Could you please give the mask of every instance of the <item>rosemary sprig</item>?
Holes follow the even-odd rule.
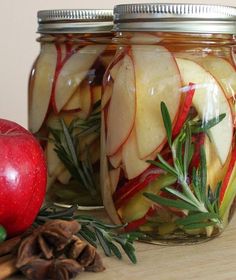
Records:
[[[61,118],[59,122],[61,129],[48,128],[52,135],[54,139],[48,139],[55,142],[55,151],[57,155],[62,162],[75,180],[77,180],[83,188],[88,190],[92,197],[97,196],[97,190],[98,188],[94,174],[93,166],[90,159],[89,147],[85,147],[85,153],[86,157],[83,161],[79,158],[80,152],[79,147],[79,143],[82,136],[85,136],[91,133],[97,133],[99,138],[100,120],[100,115],[99,110],[100,106],[100,102],[97,102],[94,106],[92,114],[85,120],[80,119],[76,118],[68,125],[66,125],[65,121]]]
[[[197,121],[187,119],[184,124],[178,136],[173,141],[172,136],[172,126],[169,113],[165,103],[161,102],[161,108],[162,116],[167,136],[168,143],[171,150],[173,161],[172,165],[167,162],[159,153],[157,156],[157,161],[148,161],[152,164],[175,176],[178,183],[182,188],[181,192],[174,187],[166,187],[162,189],[164,191],[174,195],[176,199],[165,198],[152,193],[144,193],[144,196],[156,203],[164,206],[177,208],[188,212],[188,215],[184,218],[176,220],[176,224],[186,229],[204,228],[211,225],[221,227],[221,221],[219,215],[219,192],[221,185],[220,181],[217,185],[214,194],[209,186],[207,186],[207,175],[206,158],[204,146],[201,146],[200,151],[200,162],[198,168],[193,168],[190,179],[189,172],[190,174],[189,168],[194,152],[194,146],[192,142],[192,135],[200,133],[208,133],[209,129],[218,124],[226,116],[222,113],[219,117],[211,119],[207,122]]]
[[[139,232],[123,233],[119,231],[126,225],[113,225],[105,223],[100,220],[90,216],[76,214],[76,207],[73,206],[65,210],[59,210],[54,206],[44,206],[41,210],[36,219],[35,224],[36,226],[44,223],[49,220],[56,219],[72,220],[73,219],[78,221],[81,225],[81,229],[78,235],[89,242],[91,244],[96,247],[99,245],[101,246],[106,256],[115,256],[119,259],[123,258],[121,248],[132,262],[136,263],[137,261],[135,253],[134,241],[140,238],[144,239],[145,235]]]

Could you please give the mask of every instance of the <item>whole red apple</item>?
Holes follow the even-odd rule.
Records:
[[[24,231],[32,224],[43,202],[45,196],[47,172],[46,171],[46,164],[43,152],[35,137],[28,131],[16,123],[4,119],[0,119],[0,223],[7,231],[8,236],[15,235]]]

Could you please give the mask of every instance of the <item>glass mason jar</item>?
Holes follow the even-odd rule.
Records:
[[[139,230],[145,233],[156,243],[191,243],[211,239],[222,232],[232,217],[236,192],[236,170],[235,165],[236,153],[235,130],[236,124],[235,113],[236,85],[235,60],[236,8],[212,5],[174,4],[132,4],[116,6],[114,11],[117,51],[105,74],[102,101],[101,154],[101,182],[104,205],[113,221],[126,224],[126,231]]]
[[[40,53],[32,68],[29,84],[29,128],[40,141],[45,152],[48,170],[47,201],[67,205],[77,204],[86,207],[102,205],[99,181],[100,165],[100,146],[101,94],[103,74],[115,51],[111,43],[113,10],[50,10],[48,11],[39,11],[38,16],[39,27],[37,31],[41,34],[38,40],[41,46]]]

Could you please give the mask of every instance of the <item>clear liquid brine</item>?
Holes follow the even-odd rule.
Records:
[[[102,205],[102,201],[100,193],[100,182],[99,178],[100,168],[100,147],[101,101],[102,81],[105,70],[115,50],[107,44],[96,44],[92,43],[92,38],[87,35],[75,35],[70,37],[65,35],[43,36],[40,38],[41,44],[41,51],[33,67],[29,85],[29,128],[39,139],[45,152],[48,170],[48,183],[47,200],[49,201],[67,205],[76,204],[80,206],[97,206]]]
[[[193,242],[211,238],[222,232],[232,215],[231,210],[236,193],[236,170],[235,166],[236,154],[235,123],[236,78],[234,54],[232,48],[224,44],[206,48],[201,41],[190,44],[178,43],[169,36],[160,38],[160,33],[135,33],[126,35],[119,40],[126,42],[125,46],[120,48],[107,70],[102,98],[101,161],[101,179],[103,190],[104,205],[114,222],[126,224],[125,231],[140,230],[149,234],[152,238],[162,240],[177,240],[184,242]]]

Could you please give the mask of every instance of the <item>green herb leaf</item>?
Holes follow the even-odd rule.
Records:
[[[152,193],[143,193],[143,195],[152,201],[158,204],[169,207],[173,207],[178,209],[185,210],[196,211],[197,209],[196,207],[190,204],[178,199],[177,200],[164,198],[156,195]]]
[[[161,111],[164,124],[166,130],[167,138],[169,146],[173,145],[172,144],[172,124],[169,112],[165,103],[163,102],[161,102]]]
[[[217,117],[213,118],[210,120],[206,122],[199,121],[195,123],[194,124],[192,127],[192,133],[198,133],[205,132],[205,133],[210,129],[215,126],[223,120],[226,116],[225,112],[224,114],[221,114]]]
[[[91,244],[96,247],[100,245],[107,256],[115,255],[119,260],[122,256],[120,246],[132,262],[136,263],[135,249],[133,243],[135,240],[142,239],[146,239],[146,235],[140,232],[120,233],[120,229],[124,228],[126,225],[121,225],[107,224],[100,220],[88,215],[80,215],[76,214],[76,207],[74,206],[69,208],[65,210],[61,210],[52,205],[49,205],[42,208],[35,222],[35,226],[42,224],[49,220],[54,219],[77,220],[81,225],[81,229],[78,234],[81,237],[86,240]]]
[[[203,213],[193,214],[181,219],[176,220],[176,224],[179,225],[185,226],[193,224],[196,224],[202,222],[206,222],[206,220],[217,219],[218,219],[218,215],[215,213],[211,213],[205,212],[207,213]]]

